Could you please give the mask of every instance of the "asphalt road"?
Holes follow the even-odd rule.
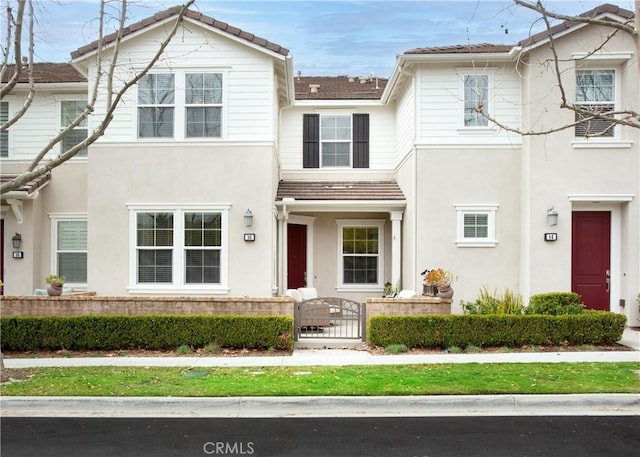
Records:
[[[482,457],[550,456],[593,457],[597,456],[636,457],[640,448],[640,416],[448,417],[385,417],[232,419],[224,418],[95,418],[5,417],[1,419],[2,457],[62,456],[67,457],[153,457],[176,456],[185,457],[214,455],[300,457],[340,456],[429,457],[467,456]]]

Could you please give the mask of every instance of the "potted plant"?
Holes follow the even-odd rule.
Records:
[[[436,295],[441,298],[451,299],[453,295],[453,290],[451,285],[458,277],[452,272],[439,268],[429,270],[425,270],[422,274],[425,280],[425,285],[431,288],[430,293],[424,295]],[[438,290],[435,294],[433,289]]]
[[[65,282],[65,276],[59,276],[54,274],[50,274],[45,278],[45,282],[48,284],[47,291],[48,295],[53,296],[60,296],[62,293],[63,286]]]

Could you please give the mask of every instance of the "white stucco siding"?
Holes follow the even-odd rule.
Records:
[[[163,56],[150,72],[173,72],[176,76],[176,111],[182,109],[184,73],[221,72],[223,77],[223,129],[222,138],[216,138],[211,141],[273,141],[273,99],[274,58],[258,50],[197,26],[189,24],[184,32],[179,32],[166,49]],[[120,53],[120,63],[116,74],[118,81],[130,77],[132,68],[139,69],[149,62],[166,32],[165,28],[158,28],[126,41]],[[125,94],[122,105],[116,110],[115,117],[101,142],[125,142],[137,140],[137,89],[134,85]],[[180,124],[181,115],[177,112],[173,136],[179,141],[183,135],[184,125]],[[104,91],[97,103],[95,120],[104,112]],[[174,139],[161,139],[167,143]]]
[[[60,100],[86,100],[86,93],[81,89],[76,93],[53,93],[46,90],[38,91],[30,107],[20,120],[9,128],[9,159],[20,160],[31,160],[60,132]],[[9,117],[21,109],[26,99],[26,95],[12,95],[7,96],[2,100],[9,103]],[[49,153],[49,158],[60,154],[60,145],[56,145]]]
[[[303,144],[303,115],[312,113],[319,114],[331,114],[350,115],[356,113],[369,113],[369,126],[370,170],[391,170],[395,165],[395,123],[394,110],[387,106],[362,106],[355,108],[344,109],[340,108],[326,108],[298,106],[281,112],[280,127],[280,158],[283,171],[296,171],[303,170],[302,148]],[[361,174],[365,169],[350,169]],[[348,172],[349,169],[338,168],[335,170]]]
[[[416,99],[418,104],[417,110],[418,142],[424,144],[465,144],[469,145],[488,144],[520,145],[520,141],[518,137],[489,123],[489,127],[464,127],[464,83],[464,74],[489,75],[488,113],[499,121],[509,126],[518,127],[520,123],[520,80],[511,65],[486,66],[479,68],[474,68],[469,65],[432,66],[420,68],[416,73],[417,83]]]

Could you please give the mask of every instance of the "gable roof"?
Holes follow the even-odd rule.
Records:
[[[201,23],[247,41],[283,56],[288,56],[289,50],[277,44],[237,28],[196,11],[191,10],[187,10],[185,17]],[[181,10],[182,6],[176,6],[157,13],[152,16],[125,27],[123,31],[123,38],[134,33],[151,26],[159,23],[173,16],[177,16]],[[71,53],[73,60],[98,49],[99,40],[96,40],[91,43],[81,47]],[[104,44],[113,43],[118,35],[115,32],[104,37]]]
[[[403,54],[459,54],[472,53],[476,54],[487,53],[507,53],[514,47],[511,45],[498,45],[486,43],[480,44],[458,45],[435,47],[416,48],[407,51]]]
[[[379,100],[388,81],[387,79],[375,77],[376,76],[360,77],[338,76],[333,77],[325,76],[314,76],[308,77],[296,76],[294,80],[296,100],[326,100],[349,99],[364,99]]]
[[[547,30],[537,33],[519,42],[517,46],[528,47],[545,40],[549,38],[549,32],[553,35],[557,35],[565,31],[584,23],[577,21],[571,21],[567,20],[556,25]],[[614,15],[622,18],[626,20],[632,20],[634,17],[634,13],[630,11],[611,4],[604,4],[576,16],[577,18],[596,18],[603,15]]]
[[[79,73],[72,65],[65,63],[33,63],[33,75],[35,84],[54,83],[87,82],[86,78]],[[2,83],[7,83],[15,73],[16,68],[15,64],[7,66],[7,70],[3,76]],[[18,81],[20,83],[29,83],[27,66],[24,65]]]

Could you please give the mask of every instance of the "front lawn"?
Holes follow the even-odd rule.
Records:
[[[248,396],[349,396],[523,394],[620,393],[640,393],[640,363],[617,363],[440,364],[425,365],[318,367],[206,368],[106,367],[69,368],[37,368],[25,370],[7,370],[10,377],[20,375],[23,379],[2,384],[2,395],[9,396],[170,396],[203,397]]]

